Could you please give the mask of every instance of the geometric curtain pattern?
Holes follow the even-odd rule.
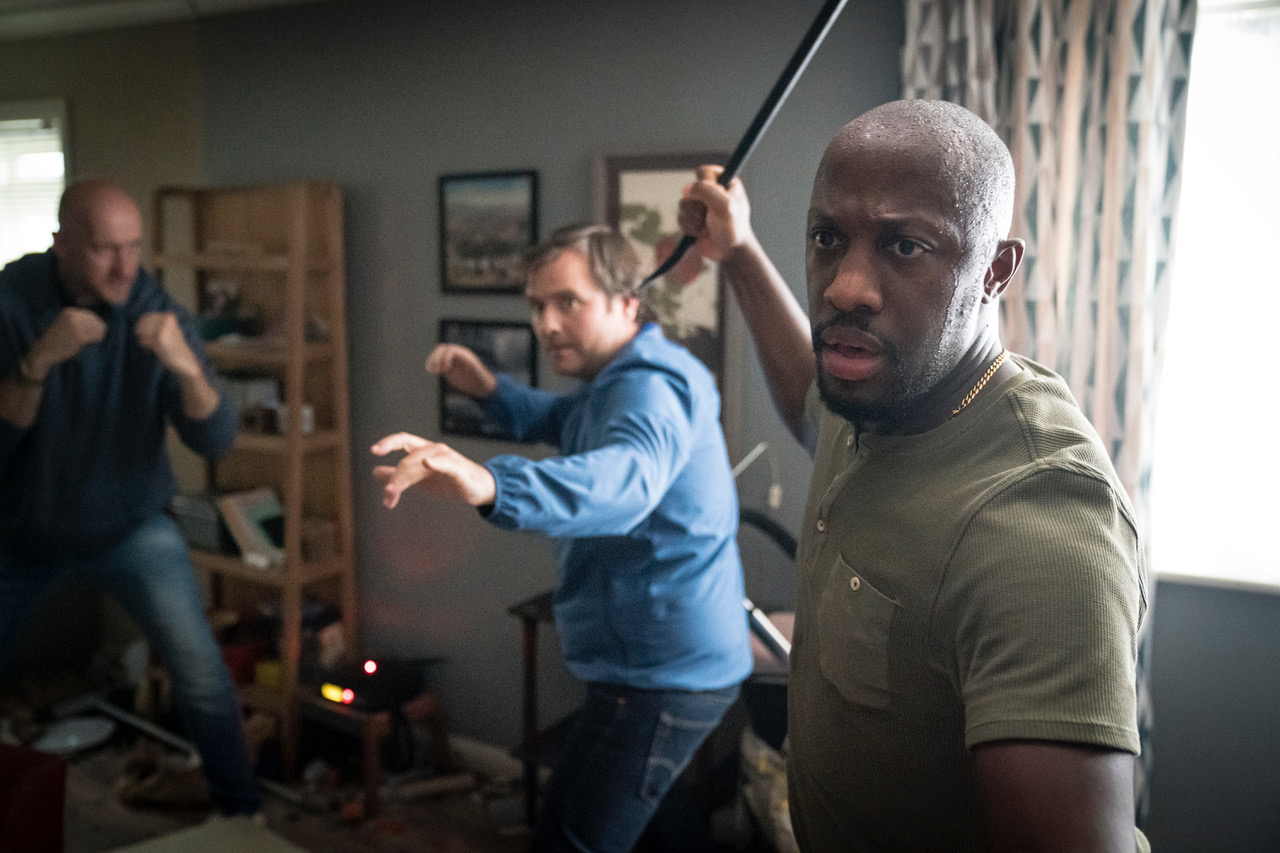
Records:
[[[1187,78],[1197,4],[1190,0],[905,0],[907,33],[903,56],[904,97],[944,98],[965,106],[989,122],[1008,144],[1015,163],[1017,190],[1012,233],[1028,243],[1023,265],[1001,298],[1001,334],[1006,347],[1051,367],[1064,378],[1109,451],[1146,534],[1152,430],[1164,344],[1185,124]],[[1149,691],[1150,610],[1140,646],[1138,674],[1139,723],[1143,749],[1136,784],[1139,825],[1144,825],[1148,804],[1152,712]]]
[[[994,0],[931,0],[927,2],[908,0],[905,5],[906,33],[903,54],[903,99],[919,98],[950,101],[965,107],[995,127],[998,121],[995,90],[997,63],[994,48]]]

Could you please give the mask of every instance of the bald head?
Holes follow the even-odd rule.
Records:
[[[970,247],[989,246],[1007,236],[1012,222],[1015,178],[1012,158],[1006,146],[992,128],[971,111],[950,102],[929,100],[907,100],[891,102],[874,108],[843,127],[829,145],[817,174],[820,181],[836,159],[855,155],[869,148],[890,149],[901,159],[910,162],[915,173],[949,195],[959,228]]]
[[[142,241],[142,219],[136,203],[120,186],[106,179],[87,179],[72,184],[64,192],[59,205],[59,230],[55,233],[53,249],[59,263],[59,274],[76,304],[86,307],[106,303],[119,305],[127,301],[137,275]]]
[[[1006,237],[1012,218],[1014,178],[1010,154],[996,134],[971,112],[947,102],[898,101],[871,110],[844,127],[826,148],[815,180],[807,220],[806,274],[815,350],[819,357],[819,389],[828,408],[851,421],[911,432],[942,421],[975,378],[973,367],[985,367],[998,346],[998,299],[1021,261],[1023,241]]]
[[[100,211],[118,208],[137,210],[135,202],[118,184],[104,178],[90,178],[75,182],[65,189],[59,203],[58,220],[60,230],[75,232],[91,227],[94,218]]]

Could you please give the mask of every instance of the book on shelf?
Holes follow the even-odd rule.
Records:
[[[250,490],[225,494],[218,499],[218,505],[227,527],[240,550],[242,560],[248,565],[263,569],[277,568],[283,565],[285,556],[283,548],[283,510],[277,495],[271,487],[261,487]]]

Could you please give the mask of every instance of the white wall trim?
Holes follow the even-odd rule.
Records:
[[[1274,595],[1280,595],[1280,583],[1272,583],[1217,577],[1163,571],[1151,573],[1157,582],[1168,582],[1189,585],[1219,588]]]

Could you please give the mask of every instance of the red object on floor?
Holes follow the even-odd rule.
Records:
[[[64,849],[64,817],[66,774],[66,763],[63,758],[24,747],[0,744],[0,844],[4,849],[32,853],[61,853]]]

